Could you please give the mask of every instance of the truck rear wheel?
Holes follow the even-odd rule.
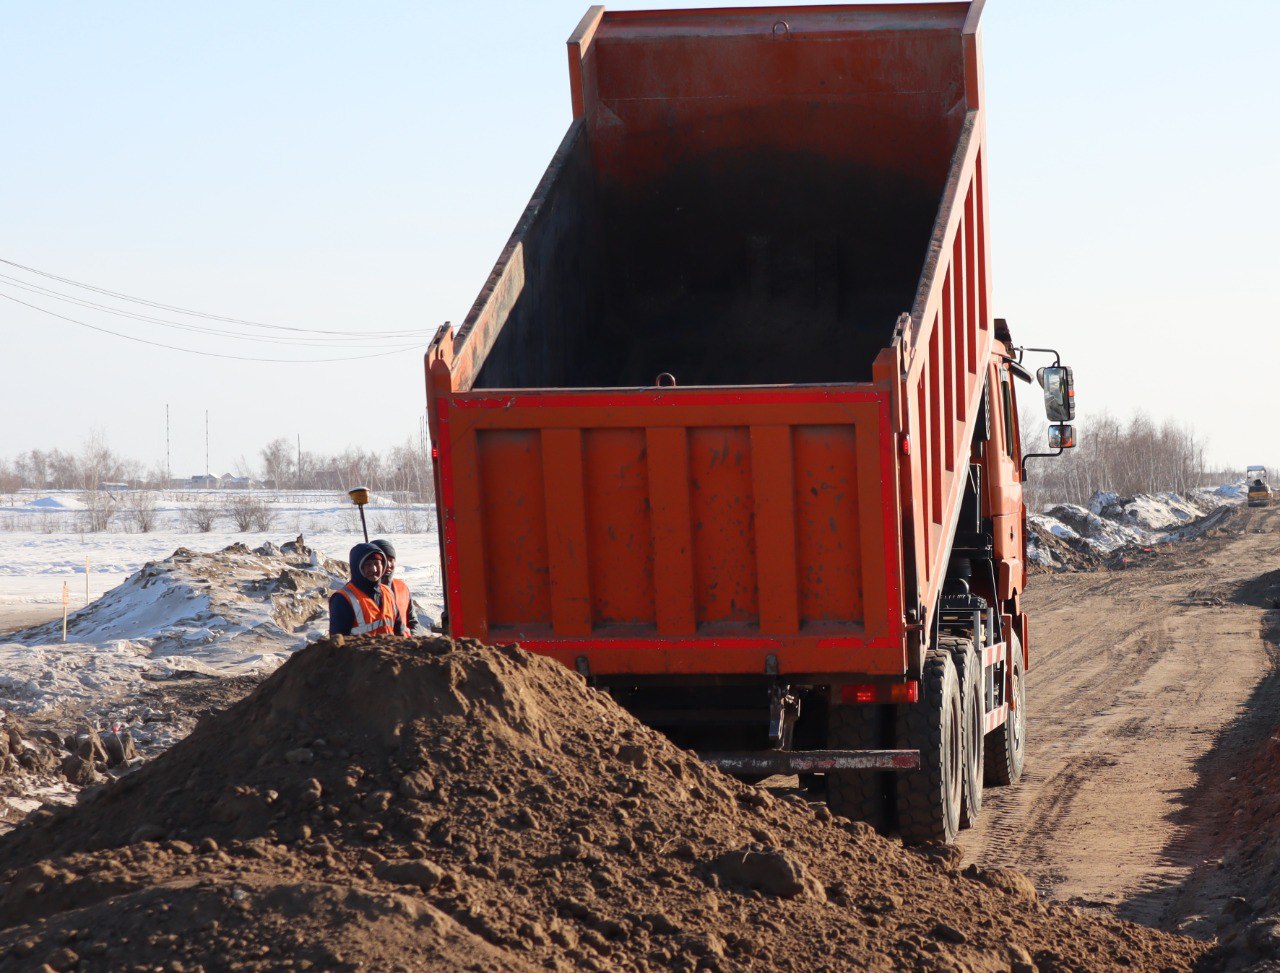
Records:
[[[863,821],[882,832],[887,829],[891,787],[890,773],[883,771],[831,771],[826,775],[828,808],[835,814]],[[884,705],[861,704],[832,706],[829,718],[828,740],[830,748],[854,750],[881,749],[891,745],[886,729],[886,714]]]
[[[963,743],[965,731],[964,710],[957,670],[949,650],[933,649],[927,655],[922,676],[920,702],[898,707],[897,736],[899,747],[920,750],[920,770],[900,774],[897,783],[897,806],[899,830],[905,843],[921,843],[931,841],[951,843],[959,830],[964,778]]]
[[[986,737],[985,770],[986,783],[994,785],[1006,785],[1016,783],[1022,775],[1025,756],[1026,725],[1025,682],[1022,648],[1017,637],[1011,635],[1009,647],[1011,656],[1012,688],[1007,701],[1011,704],[1004,722]]]
[[[956,665],[961,691],[965,730],[963,744],[964,784],[960,820],[961,828],[969,828],[975,825],[980,815],[984,782],[985,750],[984,736],[985,722],[981,656],[969,640],[961,640],[959,645],[953,649],[953,660]]]

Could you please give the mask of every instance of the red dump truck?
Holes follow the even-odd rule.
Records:
[[[632,12],[591,8],[569,40],[573,122],[463,325],[439,329],[426,359],[449,634],[519,644],[574,668],[641,719],[744,778],[793,773],[826,792],[832,808],[918,840],[949,840],[978,815],[983,785],[1018,779],[1025,743],[1023,680],[1028,664],[1021,453],[1013,379],[1030,377],[1003,321],[991,317],[979,2]],[[1071,418],[1070,372],[1057,361],[1041,375],[1052,420]],[[1071,445],[1070,426],[1054,425],[1055,445]]]

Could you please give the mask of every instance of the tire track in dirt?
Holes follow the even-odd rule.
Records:
[[[1230,601],[1228,592],[1280,561],[1280,510],[1246,512],[1231,533],[1160,550],[1157,559],[1124,571],[1036,577],[1026,597],[1033,620],[1028,695],[1029,733],[1027,773],[1017,787],[990,790],[981,825],[960,838],[968,859],[985,866],[1009,865],[1027,872],[1047,895],[1086,906],[1104,907],[1150,925],[1170,924],[1178,887],[1212,850],[1190,801],[1198,779],[1197,764],[1242,711],[1256,685],[1270,672],[1271,626],[1263,609]]]

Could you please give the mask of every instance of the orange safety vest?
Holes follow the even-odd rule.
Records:
[[[401,624],[403,634],[408,635],[408,622],[411,600],[411,596],[406,582],[398,578],[393,578],[390,586],[393,593],[396,614]]]
[[[381,607],[371,597],[353,583],[350,582],[338,591],[345,596],[351,605],[356,623],[349,634],[393,635],[397,616],[395,597],[387,586],[381,585]]]

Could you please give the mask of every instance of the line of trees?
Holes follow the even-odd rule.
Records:
[[[255,468],[241,460],[237,465],[239,475],[259,477],[264,484],[276,489],[322,489],[345,490],[354,486],[364,486],[376,492],[399,492],[412,494],[425,503],[434,497],[432,467],[426,443],[412,437],[384,454],[350,447],[338,454],[327,455],[307,451],[297,452],[290,440],[282,437],[274,440],[260,451],[261,465]]]
[[[303,450],[300,455],[287,438],[280,437],[260,450],[257,464],[241,458],[235,465],[235,474],[275,490],[291,489],[344,491],[354,486],[364,486],[376,492],[392,492],[409,495],[420,502],[430,502],[434,497],[432,470],[427,444],[414,436],[383,454],[353,447],[332,455]],[[92,433],[78,452],[33,449],[10,459],[0,457],[0,493],[12,493],[21,489],[97,491],[102,483],[123,483],[135,489],[161,489],[171,486],[163,466],[148,466],[110,450],[101,433]]]
[[[1025,495],[1029,511],[1037,511],[1047,503],[1068,502],[1083,504],[1098,490],[1125,495],[1171,491],[1183,494],[1208,483],[1204,439],[1190,427],[1168,420],[1157,422],[1142,412],[1125,421],[1104,413],[1077,425],[1080,445],[1055,458],[1030,461]],[[1045,452],[1047,426],[1042,416],[1023,415],[1023,452]]]
[[[1204,439],[1191,428],[1169,421],[1157,422],[1142,412],[1125,421],[1103,412],[1080,425],[1080,445],[1057,458],[1031,461],[1026,492],[1028,507],[1033,511],[1050,502],[1084,503],[1100,489],[1124,495],[1170,491],[1184,493],[1207,483]],[[344,491],[358,484],[377,492],[401,494],[426,503],[434,499],[432,468],[427,443],[415,436],[383,453],[350,447],[337,454],[298,451],[291,440],[281,436],[260,449],[257,464],[240,458],[234,472],[271,489]],[[0,492],[11,493],[23,488],[95,491],[101,482],[126,483],[135,488],[161,488],[169,486],[163,467],[150,467],[112,452],[100,433],[93,433],[78,452],[30,450],[9,461],[0,457]],[[1024,453],[1043,451],[1046,438],[1045,419],[1033,408],[1022,415]]]
[[[102,482],[125,482],[133,484],[159,485],[164,479],[164,469],[147,471],[141,462],[120,456],[110,449],[100,432],[92,432],[78,453],[70,453],[56,448],[49,450],[33,449],[11,460],[0,458],[0,492],[14,492],[21,488],[94,490]]]

